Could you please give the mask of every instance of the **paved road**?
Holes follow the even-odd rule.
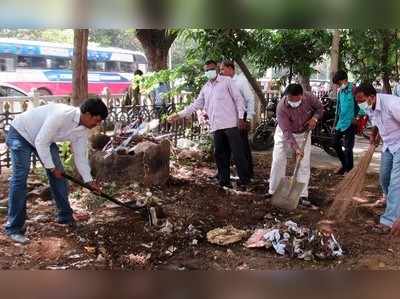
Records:
[[[321,149],[317,147],[313,146],[312,151],[311,160],[314,167],[330,169],[335,169],[339,167],[340,163],[338,159],[329,155]],[[355,165],[360,156],[368,149],[369,143],[367,139],[360,137],[356,137],[356,144],[354,149]],[[379,169],[381,152],[381,146],[376,151],[374,155],[371,163],[369,168],[369,172],[374,172],[378,173]]]

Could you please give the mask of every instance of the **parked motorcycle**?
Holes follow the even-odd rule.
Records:
[[[333,139],[336,104],[336,99],[325,96],[320,99],[324,107],[324,114],[322,119],[318,123],[316,128],[312,132],[312,144],[321,148],[330,155],[336,157],[337,155],[333,145]],[[265,119],[255,130],[251,142],[253,150],[262,151],[271,149],[274,144],[274,135],[277,122],[276,111],[278,103],[280,99],[279,97],[271,98],[266,108]],[[366,133],[366,124],[363,122],[365,126],[358,129],[365,138],[369,137]]]

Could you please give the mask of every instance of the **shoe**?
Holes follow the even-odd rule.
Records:
[[[222,189],[223,188],[233,189],[233,185],[231,183],[225,184],[219,183],[219,185]]]
[[[266,197],[264,198],[268,200],[271,199],[273,196],[273,194],[270,194],[268,191],[266,192],[264,197]]]
[[[10,237],[10,239],[17,243],[22,244],[24,245],[29,243],[31,241],[28,238],[21,234],[11,234]]]
[[[71,220],[67,221],[58,221],[57,223],[68,228],[73,229],[73,230],[77,228],[78,226],[77,222],[74,220]]]
[[[305,207],[311,207],[312,205],[311,203],[308,199],[308,197],[300,197],[299,204],[300,205],[301,205]]]

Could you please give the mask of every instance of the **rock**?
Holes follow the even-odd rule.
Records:
[[[198,161],[202,159],[203,157],[203,156],[202,152],[195,150],[184,149],[179,152],[177,156],[178,160],[191,160]]]
[[[170,144],[168,140],[164,140],[159,144],[146,141],[138,144],[135,148],[135,156],[114,154],[104,159],[106,153],[98,151],[92,153],[90,161],[91,159],[92,172],[99,180],[108,181],[115,181],[119,185],[131,185],[133,180],[146,186],[159,185],[163,185],[168,181],[170,173]],[[118,176],[118,180],[114,179]]]

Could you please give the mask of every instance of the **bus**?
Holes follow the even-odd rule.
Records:
[[[72,69],[73,46],[69,44],[54,43],[37,41],[20,40],[7,38],[0,38],[0,82],[11,84],[28,93],[36,89],[40,95],[68,95],[72,93]],[[127,91],[135,71],[139,69],[145,74],[148,64],[145,55],[140,52],[111,47],[97,47],[89,45],[88,50],[88,93],[100,95],[106,86],[112,94],[121,94]]]

